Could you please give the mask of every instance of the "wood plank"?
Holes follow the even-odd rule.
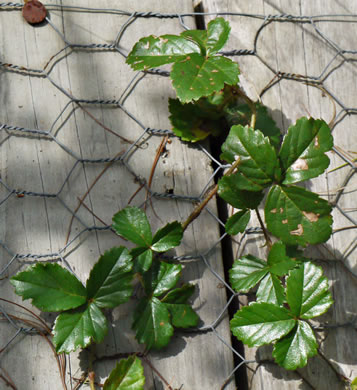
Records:
[[[330,98],[319,89],[287,78],[280,81],[262,95],[262,101],[269,109],[280,128],[284,131],[301,116],[311,116],[325,119],[328,123],[333,117],[334,106],[340,118],[344,119],[333,128],[335,145],[346,151],[356,152],[355,116],[345,117],[343,108],[357,107],[355,62],[347,61],[354,55],[336,56],[337,50],[356,50],[354,39],[357,27],[357,18],[346,15],[356,15],[356,4],[343,5],[339,2],[258,0],[246,2],[229,2],[217,0],[203,0],[204,12],[225,12],[265,16],[283,14],[302,16],[344,14],[345,17],[326,18],[335,21],[320,21],[316,18],[314,22],[302,24],[272,21],[263,25],[264,19],[240,15],[227,17],[233,29],[227,49],[242,49],[253,50],[257,31],[262,27],[256,42],[257,56],[235,56],[241,68],[243,87],[252,99],[256,99],[277,72],[317,77],[334,98]],[[310,360],[306,368],[293,372],[287,372],[271,363],[249,365],[254,371],[248,370],[249,389],[307,389],[344,388],[339,374],[351,379],[357,376],[354,352],[356,348],[355,326],[351,322],[355,319],[356,295],[356,279],[349,271],[356,273],[355,229],[335,233],[326,244],[311,248],[307,251],[310,256],[323,261],[325,271],[330,281],[335,303],[326,315],[318,319],[321,323],[349,325],[318,334],[323,355],[329,360],[329,364],[319,356]],[[352,167],[348,166],[308,182],[307,187],[322,194],[325,198],[333,202],[338,188],[347,185],[337,205],[347,212],[347,216],[356,221],[355,200],[356,177],[354,175],[346,185],[345,180]],[[266,256],[265,249],[261,247],[264,242],[262,238],[249,236],[244,239],[240,247],[234,246],[235,255],[251,253],[257,256]],[[259,361],[271,358],[271,348],[251,349],[245,348],[246,358]],[[356,225],[335,208],[333,213],[335,229]],[[338,155],[330,153],[330,170],[344,163]],[[251,225],[258,226],[256,219]],[[348,271],[342,264],[348,265]],[[215,17],[211,15],[206,20]]]
[[[51,135],[42,136],[9,129],[0,131],[1,159],[1,178],[6,185],[0,186],[0,201],[4,200],[0,217],[0,240],[9,250],[0,247],[1,268],[9,263],[13,255],[34,255],[35,260],[57,259],[61,256],[84,282],[90,269],[104,251],[111,247],[127,244],[109,231],[92,231],[87,227],[103,225],[84,207],[79,208],[71,228],[68,245],[65,249],[72,213],[76,210],[79,198],[91,190],[84,203],[108,225],[112,215],[125,206],[139,185],[137,177],[149,179],[152,164],[162,137],[145,135],[139,148],[134,148],[125,160],[126,165],[116,163],[107,169],[94,188],[93,184],[108,163],[80,163],[80,159],[102,159],[113,158],[129,149],[130,145],[102,128],[90,115],[94,116],[108,128],[131,140],[138,140],[146,128],[169,129],[167,98],[174,95],[168,78],[149,74],[141,79],[125,101],[124,107],[131,116],[116,105],[100,105],[85,101],[119,99],[135,75],[124,62],[124,58],[117,52],[109,50],[64,49],[64,42],[87,45],[92,43],[111,44],[124,24],[130,22],[120,41],[120,48],[125,54],[140,37],[150,34],[173,33],[183,31],[178,19],[141,18],[130,20],[130,14],[135,11],[169,13],[192,12],[192,2],[188,0],[179,3],[151,0],[139,5],[129,1],[122,1],[119,6],[129,14],[60,10],[61,1],[46,2],[58,7],[49,7],[51,24],[34,28],[23,21],[19,10],[3,12],[0,7],[1,43],[0,61],[40,70],[48,63],[49,77],[35,77],[1,68],[1,102],[0,123],[32,129],[51,130]],[[177,332],[168,348],[148,355],[150,362],[175,389],[220,388],[233,369],[232,351],[217,336],[230,343],[230,334],[227,316],[223,318],[212,333]],[[198,285],[193,304],[201,318],[200,326],[209,326],[217,320],[226,303],[226,295],[214,273],[223,275],[220,244],[213,246],[219,239],[218,225],[206,211],[188,230],[182,244],[173,254],[177,256],[192,255],[197,257],[184,263],[184,279]],[[199,149],[172,139],[172,143],[166,145],[165,157],[159,160],[151,189],[159,193],[171,192],[184,196],[199,196],[208,183],[212,173],[210,159]],[[1,369],[6,370],[18,389],[62,389],[56,364],[47,345],[39,336],[20,335],[2,354]],[[99,356],[142,350],[144,346],[138,346],[131,330],[130,312],[135,304],[133,300],[107,314],[111,325],[104,343],[96,348]],[[179,199],[152,198],[155,213],[148,203],[148,213],[154,231],[168,221],[186,219],[195,205]],[[79,378],[86,367],[86,352],[70,354],[67,370],[73,378]],[[146,363],[147,389],[162,389],[167,386]],[[115,360],[104,360],[96,365],[97,379],[102,383],[115,364]],[[1,322],[1,347],[11,338],[16,330],[9,323]],[[20,303],[7,279],[3,279],[1,297]],[[26,195],[22,198],[10,193],[13,189],[21,191],[56,194],[54,198]],[[14,261],[6,272],[7,277],[26,267],[23,259]],[[67,0],[64,5],[94,7],[89,0]],[[118,8],[118,1],[102,0],[98,6],[108,9]],[[141,191],[133,201],[133,205],[142,205],[145,200],[145,191]],[[85,100],[80,104],[86,111],[71,102],[70,96]],[[51,324],[56,316],[40,314]],[[185,18],[185,23],[194,28],[194,18]],[[67,375],[69,389],[76,382]],[[213,201],[209,209],[216,214],[216,207]],[[16,312],[12,306],[5,305],[8,312]],[[225,389],[235,388],[232,382]],[[199,256],[210,251],[205,258]]]

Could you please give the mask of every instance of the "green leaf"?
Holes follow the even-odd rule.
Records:
[[[144,280],[145,290],[148,295],[152,295],[157,297],[163,294],[168,291],[176,285],[181,275],[182,267],[180,264],[173,264],[162,262],[155,262],[151,269],[144,274]]]
[[[221,132],[222,124],[217,115],[217,108],[212,104],[207,103],[205,104],[211,108],[211,113],[204,110],[198,105],[199,101],[203,104],[200,99],[198,102],[182,104],[179,99],[171,99],[170,97],[169,102],[170,120],[173,127],[172,131],[184,141],[195,142],[202,140],[209,136],[210,134],[217,135]]]
[[[318,345],[312,330],[308,323],[301,321],[297,321],[297,326],[286,336],[276,342],[273,352],[273,356],[278,364],[289,370],[294,370],[307,364],[307,359],[317,354]]]
[[[149,270],[152,264],[153,256],[153,251],[144,247],[138,247],[131,250],[130,253],[133,257],[134,261],[134,272],[137,273],[143,273]]]
[[[206,46],[208,55],[212,55],[218,52],[224,46],[228,39],[231,29],[229,25],[229,22],[222,18],[216,18],[208,23],[207,30],[207,41]]]
[[[239,260],[235,260],[232,269],[229,270],[229,276],[230,282],[234,290],[238,292],[246,292],[253,287],[267,274],[268,270],[267,263],[260,259],[250,255],[244,256]]]
[[[177,328],[185,328],[197,326],[198,322],[199,322],[199,318],[195,311],[194,311],[190,305],[184,304],[177,304],[165,303],[166,306],[170,313],[173,326]]]
[[[250,217],[250,210],[245,209],[236,213],[230,217],[227,221],[225,225],[225,229],[228,234],[233,235],[244,232],[248,223],[249,223]]]
[[[287,301],[294,316],[304,319],[310,319],[320,315],[326,312],[333,302],[329,288],[327,278],[323,276],[322,268],[317,266],[310,262],[303,263],[298,269],[291,270],[287,281],[286,293]]]
[[[351,386],[351,390],[357,390],[357,377],[352,381]]]
[[[272,146],[276,149],[280,147],[280,141],[281,133],[275,122],[269,114],[267,108],[258,102],[254,103],[256,110],[256,121],[255,128],[262,132],[264,136],[268,137]],[[236,125],[240,125],[245,126],[250,124],[252,112],[248,104],[238,104],[235,102],[230,103],[224,108],[225,116],[230,126]]]
[[[183,60],[174,64],[171,73],[171,78],[178,97],[181,101],[186,103],[212,94],[213,92],[221,90],[224,86],[224,84],[233,85],[238,83],[238,79],[239,69],[237,64],[229,59],[221,56],[207,57],[195,53],[189,55]]]
[[[331,225],[332,224],[331,207],[328,202],[318,197],[318,195],[296,186],[287,187],[283,186],[275,185],[271,189],[268,195],[265,207],[265,220],[269,231],[274,235],[280,238],[285,244],[306,246],[307,243],[316,244],[327,241],[332,232]]]
[[[97,306],[93,303],[88,305],[75,311],[65,312],[59,315],[56,320],[53,331],[54,336],[53,341],[55,345],[57,353],[69,353],[80,347],[84,348],[92,342],[99,343],[104,339],[104,337],[107,332],[107,322],[105,317]]]
[[[169,250],[179,245],[183,236],[183,231],[182,226],[179,222],[175,221],[168,224],[161,229],[157,231],[153,238],[152,243],[151,249],[157,252],[164,252]]]
[[[135,356],[130,356],[126,359],[121,359],[105,382],[104,385],[103,390],[143,390],[145,382],[144,370],[139,358]]]
[[[255,346],[259,346],[270,343],[289,333],[294,327],[296,321],[292,318],[287,309],[270,303],[262,303],[253,303],[248,306],[244,307],[235,314],[233,319],[230,322],[231,329],[234,335],[245,344],[251,347]]]
[[[302,118],[297,121],[295,125],[290,127],[284,139],[279,155],[283,167],[285,172],[285,178],[282,184],[292,184],[316,177],[323,173],[329,165],[329,158],[324,154],[333,148],[333,139],[328,125],[322,120]]]
[[[165,303],[160,303],[160,300],[155,297],[148,299],[143,299],[139,304],[135,310],[134,315],[133,329],[136,331],[136,338],[139,343],[145,343],[148,350],[149,349],[153,348],[158,349],[162,348],[168,344],[173,334],[173,328],[170,322],[170,315]]]
[[[279,163],[277,158],[275,149],[271,145],[268,138],[264,136],[261,132],[247,126],[245,127],[240,125],[232,127],[226,140],[222,146],[222,151],[221,158],[232,164],[237,158],[241,159],[238,168],[238,173],[231,175],[237,182],[237,186],[240,190],[257,191],[261,190],[271,184],[272,182],[279,173]]]
[[[206,55],[207,35],[207,31],[205,30],[186,30],[180,34],[180,36],[197,43],[201,50],[201,53],[203,56]]]
[[[284,303],[285,299],[284,292],[284,288],[281,283],[278,277],[274,274],[268,273],[261,281],[258,289],[256,294],[257,298],[257,302],[265,302],[274,304],[280,306]]]
[[[240,189],[237,185],[236,177],[231,175],[229,176],[223,176],[218,182],[218,194],[221,198],[234,207],[240,209],[247,209],[245,208],[253,209],[257,208],[261,202],[264,196],[263,192],[259,192],[245,191]]]
[[[115,214],[113,218],[113,229],[120,235],[138,245],[144,247],[150,247],[152,240],[152,235],[150,225],[144,211],[136,207],[127,207]]]
[[[272,247],[269,253],[267,262],[269,266],[269,272],[270,272],[278,276],[282,276],[288,273],[288,271],[296,266],[296,262],[292,259],[286,255],[286,246],[281,242],[276,242]]]
[[[181,36],[171,35],[165,35],[158,37],[151,35],[152,36],[145,37],[139,40],[134,46],[132,50],[125,61],[135,70],[145,70],[185,59],[190,53],[201,53],[201,49],[196,43]]]
[[[25,271],[19,273],[12,277],[10,281],[15,288],[15,292],[23,298],[23,300],[32,299],[32,304],[41,310],[46,312],[66,310],[78,307],[86,302],[86,291],[84,287],[71,272],[54,263],[38,263],[37,265],[30,267]]]
[[[89,278],[87,281],[87,289],[88,299],[94,302],[99,308],[113,308],[123,303],[128,301],[133,291],[132,285],[131,285],[133,277],[132,269],[133,265],[132,258],[127,249],[123,247],[117,248],[115,247],[105,252],[91,270]]]
[[[166,295],[161,301],[165,303],[185,304],[188,300],[193,294],[195,290],[195,285],[189,284],[184,284],[182,287],[169,291]]]

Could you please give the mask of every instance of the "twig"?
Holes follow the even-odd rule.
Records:
[[[121,139],[125,142],[131,144],[135,143],[134,142],[120,135],[111,129],[106,126],[102,123],[96,118],[87,110],[83,107],[80,103],[76,102],[77,105],[90,117],[100,126],[105,130],[120,138]]]
[[[259,212],[258,208],[255,209],[255,210],[261,227],[263,231],[264,236],[266,241],[266,245],[267,245],[269,249],[271,248],[272,244],[271,240],[267,231],[265,227]]]
[[[100,221],[103,225],[107,226],[109,225],[105,222],[92,211],[78,196],[77,199],[82,205],[83,205],[85,209],[89,211],[98,221]]]
[[[151,363],[148,358],[147,358],[144,356],[142,356],[142,358],[149,366],[159,377],[165,384],[167,386],[168,390],[174,390],[164,377],[161,374]]]
[[[88,195],[92,189],[103,175],[114,163],[116,158],[123,154],[125,152],[122,150],[114,157],[114,161],[109,162],[106,166],[96,178],[87,190],[80,200],[78,205],[74,211],[71,218],[68,230],[65,244],[67,244],[69,240],[69,238],[71,231],[72,226],[76,212],[78,211],[82,204],[82,203]]]
[[[197,218],[208,203],[217,192],[218,190],[218,185],[214,185],[216,186],[210,191],[209,192],[206,197],[193,211],[182,225],[183,232],[184,231],[185,231],[190,223],[191,223]],[[238,158],[227,171],[224,175],[225,176],[229,176],[238,167],[240,163],[240,159]]]

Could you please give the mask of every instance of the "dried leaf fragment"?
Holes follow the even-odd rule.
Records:
[[[290,231],[290,234],[293,235],[301,236],[303,233],[303,228],[302,224],[298,224],[298,228],[296,230]]]
[[[317,222],[318,220],[319,214],[314,214],[316,213],[310,212],[302,211],[303,215],[311,222]]]
[[[307,163],[305,159],[299,158],[291,165],[291,170],[295,171],[300,170],[308,170],[309,168]]]

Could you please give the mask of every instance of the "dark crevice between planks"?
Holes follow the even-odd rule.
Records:
[[[232,241],[228,234],[221,242],[221,246],[225,280],[229,282],[229,270],[232,266],[234,260],[233,256]],[[229,131],[228,124],[226,130],[222,132],[223,134],[218,137],[210,137],[210,147],[212,156],[219,161],[219,157],[221,153],[221,147]],[[248,390],[248,379],[245,364],[242,364],[239,369],[235,373],[235,380],[237,388],[243,390]],[[206,26],[204,15],[199,15],[205,11],[201,3],[200,3],[194,7],[195,14],[195,22],[198,29],[204,30]],[[228,208],[226,203],[221,198],[217,196],[217,204],[218,216],[221,221],[225,222],[228,217]],[[239,342],[231,332],[231,346],[243,357],[245,356],[243,343]],[[238,299],[234,299],[228,308],[229,318],[231,319],[239,308],[239,304]],[[235,354],[233,354],[234,364],[235,367],[241,363],[241,359]],[[222,170],[220,170],[214,179],[216,184],[223,174]],[[224,235],[225,231],[223,226],[219,225],[220,235]],[[230,290],[226,289],[227,298],[230,299],[232,294]],[[219,167],[217,165],[213,160],[212,163],[213,171]]]

